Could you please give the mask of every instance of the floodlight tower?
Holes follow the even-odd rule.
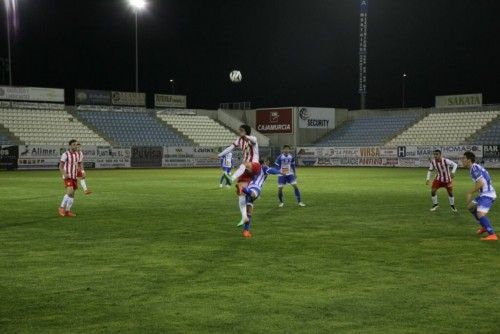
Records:
[[[7,38],[7,42],[8,60],[7,69],[9,73],[9,86],[12,86],[12,69],[11,48],[11,22],[12,18],[11,14],[13,10],[15,10],[16,5],[15,1],[9,0],[4,0],[5,7],[6,11],[6,18]]]
[[[139,90],[139,85],[138,54],[138,13],[146,8],[146,1],[144,0],[129,0],[129,4],[134,11],[135,17],[135,91],[138,92]]]
[[[359,38],[359,83],[358,92],[360,95],[360,109],[366,109],[367,82],[367,45],[368,23],[368,0],[360,0],[360,15]]]

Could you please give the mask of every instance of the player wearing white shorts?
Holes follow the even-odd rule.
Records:
[[[278,191],[279,207],[284,207],[283,194],[283,189],[286,184],[290,184],[294,189],[296,199],[299,206],[304,207],[305,205],[301,199],[301,193],[297,185],[296,174],[296,165],[294,156],[290,152],[291,149],[289,145],[284,145],[282,150],[282,154],[277,158],[275,164],[279,169],[281,174],[278,178]]]
[[[77,172],[77,176],[80,180],[80,184],[83,190],[85,195],[89,195],[93,192],[87,187],[86,180],[86,173],[84,169],[83,158],[83,153],[81,149],[81,145],[80,142],[77,142],[77,151],[76,151],[78,158]]]

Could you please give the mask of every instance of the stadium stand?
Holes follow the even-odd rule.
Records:
[[[39,145],[67,145],[69,138],[76,138],[81,141],[83,145],[109,145],[106,141],[71,115],[66,110],[40,110],[8,108],[2,108],[0,111],[0,123],[23,142],[28,145],[38,144]]]
[[[425,117],[417,123],[387,143],[388,146],[407,145],[454,145],[466,143],[469,138],[486,126],[500,114],[498,111],[476,111],[472,112],[444,112],[432,113]]]
[[[190,142],[174,131],[166,127],[153,113],[149,112],[106,111],[106,112],[97,111],[77,111],[77,116],[96,130],[115,145],[124,147],[135,146],[193,146]]]
[[[403,130],[416,121],[421,116],[413,115],[406,115],[404,116],[389,116],[369,117],[347,121],[329,133],[318,142],[315,146],[374,146],[382,144]]]
[[[234,140],[236,135],[231,131],[207,116],[187,115],[177,115],[158,113],[158,117],[182,133],[190,139],[196,144],[202,146],[226,146]]]
[[[500,140],[500,117],[497,116],[493,121],[484,128],[477,134],[467,141],[471,144],[482,145],[486,145],[497,144]]]

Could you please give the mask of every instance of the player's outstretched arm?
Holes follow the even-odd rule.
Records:
[[[274,168],[274,167],[272,168],[268,168],[266,172],[266,174],[273,175],[280,175],[280,170],[278,168]]]
[[[232,144],[216,156],[219,158],[221,158],[234,150],[235,146]]]

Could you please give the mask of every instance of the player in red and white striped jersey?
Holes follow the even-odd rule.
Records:
[[[237,180],[237,194],[239,197],[239,205],[243,223],[248,221],[246,203],[246,196],[241,190],[248,185],[254,176],[259,174],[261,170],[261,166],[259,162],[259,149],[257,139],[255,136],[251,136],[251,130],[250,126],[244,124],[239,127],[239,137],[228,147],[218,155],[219,158],[227,154],[237,148],[243,151],[243,160],[240,166],[231,176],[225,175],[227,183],[230,184]]]
[[[446,188],[448,193],[449,199],[449,203],[452,211],[457,213],[457,209],[455,207],[453,191],[453,179],[458,166],[458,164],[448,159],[442,157],[442,154],[440,150],[436,150],[433,152],[434,158],[430,162],[429,170],[427,176],[426,184],[429,184],[430,179],[433,171],[435,171],[436,175],[432,183],[431,196],[433,205],[430,211],[436,211],[439,206],[437,194],[437,190],[440,188]]]
[[[58,210],[60,216],[74,217],[76,215],[70,211],[73,204],[74,200],[74,195],[75,191],[78,187],[77,178],[77,174],[79,167],[79,156],[77,150],[77,140],[73,139],[69,141],[69,147],[67,151],[62,154],[59,165],[59,169],[63,176],[66,193],[64,197]]]
[[[80,142],[77,142],[77,147],[78,161],[79,163],[77,167],[77,176],[80,180],[80,184],[83,190],[85,195],[89,195],[93,192],[87,187],[86,182],[86,173],[84,169],[83,159],[83,155]]]

